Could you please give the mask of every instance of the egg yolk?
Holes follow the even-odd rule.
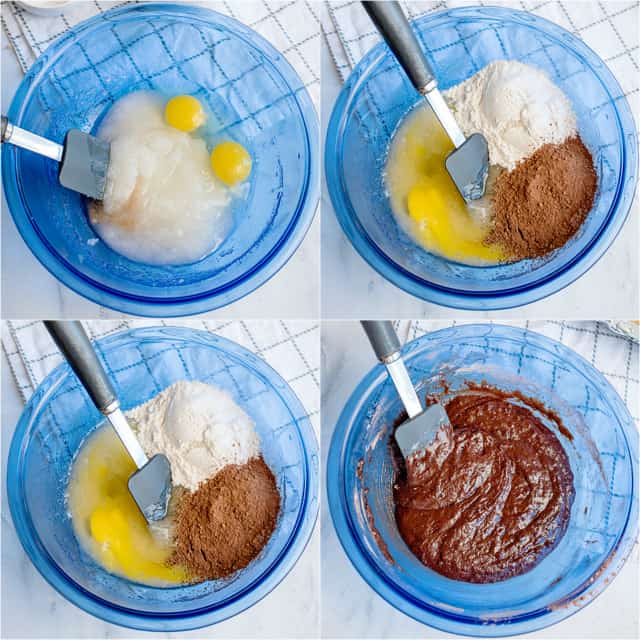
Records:
[[[407,203],[409,214],[415,221],[421,223],[425,222],[430,218],[440,218],[446,214],[444,199],[438,189],[430,185],[418,184],[411,188],[408,195]]]
[[[247,150],[239,143],[232,141],[226,141],[217,145],[213,150],[211,154],[211,165],[215,174],[221,181],[230,187],[247,179],[252,169],[252,160]]]
[[[127,483],[130,476],[137,468],[110,426],[99,429],[83,446],[74,465],[68,491],[69,505],[73,524],[80,538],[102,566],[109,571],[139,582],[151,584],[180,583],[187,581],[187,575],[183,567],[167,565],[171,549],[167,542],[153,535],[149,526],[129,492]]]
[[[167,103],[165,109],[165,120],[171,126],[179,130],[186,132],[190,132],[202,126],[206,121],[206,114],[199,100],[192,96],[186,95],[182,95],[171,98]]]
[[[427,181],[415,185],[410,189],[407,199],[407,207],[410,217],[417,222],[423,235],[431,238],[445,255],[454,257],[471,256],[493,262],[501,259],[502,253],[498,247],[482,245],[477,237],[465,237],[464,231],[456,227],[449,214],[440,184],[436,180],[434,185]]]
[[[392,141],[385,169],[385,184],[394,214],[419,245],[452,260],[473,264],[497,263],[504,258],[499,246],[484,244],[490,227],[484,201],[467,206],[446,169],[445,159],[453,149],[453,144],[433,112],[425,105],[414,110],[401,125]]]
[[[107,499],[92,512],[89,521],[90,534],[100,547],[100,559],[107,570],[120,573],[139,581],[183,582],[184,577],[178,569],[166,565],[166,553],[149,539],[148,526],[142,515],[131,509],[127,501],[117,498]]]

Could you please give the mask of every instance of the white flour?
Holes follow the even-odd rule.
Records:
[[[512,170],[519,161],[529,156],[540,147],[548,143],[561,143],[576,133],[576,117],[569,99],[541,70],[514,60],[503,60],[492,63],[462,83],[443,93],[454,110],[458,122],[466,135],[476,132],[483,134],[487,139],[491,163]]]
[[[192,490],[196,489],[199,483],[211,477],[228,464],[243,464],[260,454],[260,442],[252,420],[234,401],[228,392],[198,381],[182,381],[175,383],[147,402],[127,412],[144,450],[150,456],[161,452],[169,458],[174,483]]]

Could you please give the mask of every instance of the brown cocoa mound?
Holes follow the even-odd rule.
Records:
[[[247,566],[262,550],[270,538],[275,528],[280,508],[280,497],[273,474],[261,457],[252,459],[244,465],[228,465],[212,478],[200,484],[196,491],[186,496],[180,504],[176,516],[174,548],[169,563],[183,566],[194,581],[199,581],[223,578]]]
[[[594,169],[592,156],[579,137],[573,137],[560,144],[547,144],[519,163],[515,169],[498,177],[493,198],[494,227],[485,240],[486,244],[499,244],[510,258],[517,260],[540,257],[562,246],[578,231],[592,207],[597,187],[597,176]]]

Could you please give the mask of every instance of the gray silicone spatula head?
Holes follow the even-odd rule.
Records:
[[[482,197],[485,193],[489,169],[489,154],[487,140],[480,134],[472,134],[457,148],[453,150],[445,160],[445,166],[452,179],[465,201],[475,200]]]
[[[1,115],[0,141],[13,145],[52,159],[59,162],[59,181],[63,186],[98,200],[104,199],[110,158],[110,145],[84,132],[73,129],[68,132],[62,145],[23,129],[9,122],[6,116]]]
[[[128,481],[128,488],[134,500],[148,522],[158,521],[166,516],[171,495],[172,483],[170,464],[167,458],[163,454],[158,454],[148,459],[126,417],[120,408],[116,407],[104,413],[119,437],[122,443],[138,468],[130,477]]]
[[[166,516],[171,495],[172,480],[170,464],[165,455],[157,454],[150,459],[143,467],[130,476],[128,483],[129,491],[148,522],[160,520]]]
[[[424,451],[430,447],[435,439],[440,429],[447,428],[450,424],[448,416],[443,406],[439,404],[434,404],[429,407],[422,413],[415,417],[404,422],[396,428],[394,436],[404,458],[406,459],[415,454]]]
[[[427,101],[455,147],[445,161],[446,168],[462,197],[467,201],[478,199],[485,194],[489,165],[488,145],[483,135],[477,133],[466,138],[438,88],[435,75],[415,35],[398,2],[365,1],[362,5],[415,88]]]
[[[104,199],[110,156],[110,145],[88,134],[78,130],[70,130],[66,136],[59,172],[59,180],[62,185],[96,200]]]
[[[362,321],[362,325],[376,355],[385,366],[393,383],[408,414],[408,419],[396,428],[394,436],[399,447],[405,459],[418,452],[427,449],[435,439],[440,429],[447,426],[449,422],[445,409],[440,404],[435,404],[424,410],[409,375],[402,358],[400,344],[391,321]]]
[[[120,408],[114,389],[81,324],[76,321],[44,321],[45,326],[97,408],[107,417],[138,469],[129,479],[128,484],[130,493],[146,519],[151,522],[164,518],[167,512],[172,488],[171,474],[169,462],[164,455],[157,455],[149,460]]]

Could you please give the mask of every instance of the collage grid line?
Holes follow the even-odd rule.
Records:
[[[298,314],[272,313],[266,306],[252,320],[236,313],[237,306],[226,307],[228,314],[223,319],[189,316],[166,319],[129,316],[95,303],[81,321],[125,409],[157,397],[174,379],[197,379],[233,396],[235,402],[254,422],[268,427],[264,433],[260,431],[260,455],[272,470],[279,501],[273,519],[274,524],[263,545],[272,544],[284,515],[296,514],[296,530],[276,561],[260,577],[266,586],[262,595],[270,598],[245,613],[235,610],[220,626],[217,623],[187,635],[202,638],[223,635],[228,628],[232,630],[228,637],[297,637],[291,634],[279,636],[278,630],[285,627],[299,629],[299,637],[378,637],[369,631],[381,629],[380,638],[430,636],[445,629],[438,617],[449,621],[449,605],[443,595],[444,610],[432,605],[429,580],[437,585],[439,569],[426,580],[427,587],[422,591],[423,566],[418,563],[415,576],[412,564],[422,557],[404,537],[397,490],[403,476],[391,447],[405,399],[398,384],[371,351],[356,317],[363,309],[356,304],[335,320],[324,319],[324,298],[309,319],[294,319]],[[519,585],[545,581],[536,595],[536,603],[559,592],[567,575],[573,591],[562,599],[546,601],[552,604],[538,608],[531,617],[536,624],[541,610],[575,637],[587,637],[591,625],[601,633],[607,628],[592,624],[594,607],[587,610],[593,615],[574,616],[569,623],[562,617],[557,601],[563,608],[580,608],[622,571],[621,548],[626,558],[624,578],[616,580],[625,587],[625,600],[621,599],[615,628],[628,629],[638,618],[635,608],[630,614],[628,601],[637,587],[628,578],[630,570],[638,569],[639,540],[630,535],[630,514],[637,510],[637,482],[634,484],[628,478],[638,469],[629,453],[635,448],[633,422],[640,429],[640,321],[609,320],[604,303],[596,306],[603,314],[584,315],[592,320],[563,319],[563,314],[548,314],[552,319],[538,319],[523,309],[520,320],[501,319],[499,312],[478,312],[479,318],[450,309],[443,320],[427,320],[441,313],[431,315],[427,306],[414,307],[398,297],[398,306],[384,304],[387,293],[378,288],[370,275],[365,287],[376,315],[405,318],[391,321],[407,356],[416,351],[416,362],[406,361],[411,383],[416,385],[421,408],[425,407],[424,397],[454,368],[451,379],[442,384],[444,394],[457,394],[458,384],[471,386],[472,381],[492,384],[491,376],[497,371],[495,385],[521,392],[524,405],[528,394],[537,401],[534,412],[548,427],[548,417],[566,441],[555,432],[570,463],[563,477],[571,477],[568,487],[560,487],[570,493],[566,530],[554,539],[548,530],[541,534],[545,546],[552,543],[562,550],[551,563],[563,575],[540,578],[529,566],[524,575],[514,574],[514,590],[506,589],[510,597],[518,593]],[[287,202],[287,172],[276,162],[266,162],[265,157],[251,146],[255,132],[268,139],[272,149],[293,149],[292,157],[299,160],[303,153],[272,127],[274,119],[280,127],[283,122],[282,104],[308,104],[307,90],[320,120],[328,119],[328,112],[320,117],[321,103],[323,109],[360,62],[381,39],[378,32],[357,0],[167,0],[181,5],[211,9],[238,21],[268,41],[276,51],[264,54],[250,46],[246,56],[239,56],[224,29],[209,29],[197,20],[179,26],[183,30],[178,38],[174,32],[178,24],[159,24],[143,16],[132,33],[111,19],[105,13],[116,8],[138,6],[147,0],[77,0],[70,3],[59,13],[36,14],[18,0],[1,0],[0,29],[3,35],[4,53],[16,58],[11,62],[11,80],[7,82],[10,89],[31,71],[37,73],[38,61],[55,41],[68,43],[73,52],[71,64],[50,65],[46,86],[42,82],[33,93],[38,111],[55,112],[65,104],[75,103],[76,93],[86,97],[88,106],[97,112],[114,103],[121,94],[142,89],[162,91],[168,81],[180,83],[181,88],[173,92],[195,96],[211,119],[224,124],[222,132],[244,124],[250,129],[244,155],[249,154],[251,178],[244,185],[256,191],[253,177],[267,175],[269,188]],[[640,112],[640,0],[408,0],[399,1],[410,21],[445,10],[479,5],[479,11],[488,7],[513,8],[546,19],[572,33],[600,56],[619,84],[608,83],[606,73],[594,80],[595,88],[583,86],[591,58],[558,55],[558,47],[564,50],[566,33],[541,30],[530,35],[521,35],[531,24],[541,25],[534,17],[522,29],[508,20],[463,21],[417,36],[444,87],[478,72],[488,59],[513,58],[545,69],[549,76],[566,93],[574,111],[580,134],[588,148],[598,175],[597,193],[591,206],[590,223],[600,215],[603,197],[615,197],[637,218],[640,190],[622,188],[624,173],[636,175],[629,169],[638,156],[632,132],[621,146],[622,137],[610,139],[611,122],[622,122],[626,132],[634,130],[625,110],[617,110],[618,101],[628,100],[637,127]],[[38,306],[21,311],[25,319],[0,319],[5,390],[12,384],[6,412],[11,418],[2,428],[6,451],[21,411],[21,424],[38,403],[34,401],[45,398],[47,402],[37,405],[49,427],[37,429],[30,436],[43,459],[33,466],[54,469],[58,476],[63,468],[65,483],[53,479],[62,488],[44,509],[77,526],[77,515],[67,500],[75,463],[84,438],[103,419],[77,376],[66,376],[63,383],[44,392],[41,386],[54,369],[66,362],[40,319]],[[46,626],[51,626],[51,637],[66,637],[69,624],[77,624],[77,637],[129,637],[125,624],[98,614],[95,618],[75,609],[76,601],[56,585],[55,579],[42,582],[36,569],[39,569],[36,555],[25,541],[15,504],[23,500],[31,517],[29,500],[40,500],[37,483],[27,489],[27,480],[11,481],[11,471],[8,472],[2,502],[11,503],[12,517],[3,512],[3,545],[7,539],[10,553],[3,551],[3,571],[16,582],[15,592],[5,598],[2,638],[6,623],[19,630],[22,627],[47,631]],[[475,527],[472,535],[483,537],[483,544],[496,528],[500,536],[514,534],[500,520],[509,509],[518,510],[510,503],[531,499],[531,505],[514,527],[519,540],[527,540],[522,523],[542,503],[539,513],[547,509],[549,488],[541,485],[559,480],[553,475],[565,464],[553,448],[553,457],[538,462],[532,446],[515,444],[528,439],[518,431],[521,426],[515,418],[513,424],[492,416],[505,415],[503,407],[492,408],[482,415],[496,423],[499,438],[510,439],[507,456],[513,456],[516,471],[513,479],[497,479],[509,488],[499,488],[503,502],[492,510],[492,523],[488,532],[482,529],[486,524],[475,514],[483,508],[482,500],[476,502],[470,527]],[[352,149],[353,156],[363,164],[353,161],[353,174],[372,175],[386,186],[386,176],[383,176],[390,140],[397,130],[399,115],[414,103],[416,92],[409,91],[406,104],[401,101],[401,81],[407,87],[406,77],[399,75],[397,63],[389,57],[371,73],[357,99],[348,105],[360,135],[367,139],[388,138],[374,154],[370,150],[366,160]],[[483,433],[470,434],[476,441],[462,445],[462,457],[458,457],[458,444],[450,446],[455,455],[443,482],[454,487],[457,473],[465,474],[462,501],[476,488],[470,489],[470,469],[477,460],[481,470],[473,480],[488,497],[499,466],[511,468],[512,461],[486,464],[482,456],[494,459],[505,454],[487,449],[487,441],[495,448],[495,440],[482,441]],[[194,396],[170,400],[174,405],[162,409],[162,427],[140,420],[141,427],[137,432],[147,454],[152,455],[142,440],[144,427],[159,441],[166,429],[173,440],[188,440],[188,431],[198,430],[186,424],[195,415],[192,422],[203,422],[195,391],[207,394],[194,384]],[[215,349],[194,349],[183,343],[177,335],[160,330],[173,327],[192,329],[229,340],[254,354],[225,355]],[[272,443],[285,449],[301,432],[309,433],[309,445],[300,447],[310,455],[283,456],[283,461],[272,464],[267,446]],[[127,343],[117,357],[104,357],[108,353],[101,341],[131,330],[146,330],[150,338]],[[628,416],[616,395],[610,393],[599,377],[575,364],[574,358],[556,344],[543,346],[536,340],[535,333],[565,346],[603,376],[625,404],[632,419]],[[482,602],[489,614],[481,613],[477,626],[490,634],[499,619],[492,613],[503,576],[497,584],[489,584],[489,604]],[[345,258],[346,254],[336,256],[338,267],[343,267],[335,285],[343,296],[352,294],[347,284],[361,275]],[[288,560],[288,550],[302,539],[312,547],[294,558],[285,573],[286,582],[267,585],[281,564]],[[474,591],[463,608],[451,605],[451,610],[465,613],[451,616],[462,629],[476,625]],[[74,38],[74,30],[86,20],[94,18],[103,30],[104,42],[100,37],[89,42]],[[281,63],[285,58],[298,76],[291,83],[282,81],[267,62],[274,56]],[[526,604],[534,600],[521,598],[516,606],[506,608],[507,626],[519,630]],[[85,244],[70,211],[59,206],[65,235]],[[222,591],[235,582],[241,583],[253,565],[251,560],[246,574],[244,569],[215,580],[213,591]],[[449,328],[454,338],[440,351],[429,349],[418,351],[418,346],[438,344],[433,332]],[[524,340],[515,340],[511,330],[499,342],[491,342],[491,336],[498,334],[487,327],[506,325],[523,330]],[[400,535],[417,557],[398,555],[395,541],[387,548],[385,538],[388,528],[401,544]],[[287,383],[279,381],[272,388],[264,372],[255,372],[256,363],[265,362]],[[372,218],[389,215],[388,207],[380,213],[375,203],[390,196],[384,187],[369,202]],[[312,488],[308,496],[281,472],[292,467],[304,480],[305,489]],[[563,555],[575,531],[584,533],[583,548]],[[220,442],[213,440],[217,448],[226,437],[237,452],[248,445],[228,430]],[[375,366],[377,388],[362,384],[363,372]],[[64,316],[72,304],[63,298],[64,282],[60,279],[60,315]],[[461,514],[464,523],[464,510],[449,515],[441,527],[455,527]],[[28,622],[24,611],[43,605],[40,619]],[[340,235],[341,244],[329,235],[329,247],[352,249]],[[324,176],[324,134],[319,137],[320,166]],[[449,500],[444,506],[451,514],[451,505],[461,498],[448,488]],[[373,438],[362,450],[351,449],[359,438]],[[110,83],[118,72],[127,84],[114,89]],[[358,566],[359,553],[372,567],[373,579],[367,576],[368,567]],[[380,442],[380,458],[384,461],[379,469],[372,462],[376,448]],[[207,523],[200,511],[194,520],[207,535]],[[380,553],[394,566],[387,575],[387,565],[377,564]],[[592,141],[583,125],[585,121],[593,122],[594,135]],[[21,474],[45,482],[37,473],[24,474],[20,463],[15,467]],[[389,492],[383,496],[386,511],[381,511],[379,485]],[[457,588],[449,579],[443,592],[455,593]],[[185,463],[199,444],[186,446]],[[303,407],[289,401],[288,385]],[[351,411],[356,417],[338,439]],[[201,584],[179,583],[178,588],[199,589]],[[161,61],[159,67],[145,66],[145,58]],[[487,585],[466,584],[462,577],[462,588],[480,589]],[[236,519],[240,509],[234,504],[228,520]],[[60,129],[64,132],[70,125],[86,129],[85,124],[71,125],[65,120]],[[458,330],[466,325],[483,325],[479,330]],[[328,59],[334,68],[325,86]],[[608,604],[615,601],[614,589],[608,588]],[[398,588],[407,574],[411,588]],[[182,459],[170,459],[174,474]],[[81,546],[81,538],[71,532],[73,544]],[[599,553],[604,555],[597,565],[588,565]],[[527,270],[524,261],[506,264]],[[176,266],[187,274],[192,264],[182,264]],[[164,626],[159,636],[175,637]],[[245,584],[249,596],[254,588],[250,579]],[[62,628],[53,630],[53,621],[60,619]],[[319,255],[324,248],[325,235],[317,247]],[[380,524],[387,516],[391,525],[386,529]],[[556,308],[566,308],[571,316],[565,298]],[[393,598],[384,596],[385,588],[394,591]],[[190,65],[203,64],[196,75]],[[227,262],[220,267],[220,272],[231,269]],[[302,288],[284,292],[292,297]],[[353,196],[353,208],[359,212],[359,204]],[[155,280],[150,286],[164,293]],[[455,414],[447,407],[451,421],[455,422]],[[231,58],[242,63],[226,66]],[[356,551],[348,548],[351,535]],[[10,602],[10,615],[6,615],[5,603]],[[64,535],[54,532],[57,544]],[[280,607],[270,605],[280,596]],[[375,156],[375,168],[366,163]],[[308,147],[315,147],[315,132]],[[225,246],[214,251],[224,256]],[[537,515],[525,524],[526,532]],[[608,225],[614,215],[606,211]],[[12,231],[24,232],[19,223]],[[273,216],[267,225],[277,227]],[[236,500],[246,507],[246,497]],[[33,594],[33,604],[23,594]],[[9,220],[14,211],[2,213]],[[310,424],[318,442],[313,443]],[[325,633],[325,625],[337,632]],[[493,551],[503,542],[498,537]],[[423,558],[429,572],[434,568]],[[140,393],[138,383],[144,381],[143,391]],[[421,618],[425,610],[433,617]],[[48,541],[41,546],[49,553]],[[41,582],[30,583],[32,575]],[[180,596],[182,606],[189,598]],[[525,433],[531,432],[530,418]],[[242,235],[230,231],[227,237]],[[423,339],[421,345],[408,343]],[[405,595],[410,607],[405,611]],[[350,175],[340,176],[349,183]],[[51,554],[54,566],[59,560]],[[628,252],[621,252],[627,263]],[[183,610],[175,617],[180,622]],[[40,535],[38,523],[33,529]],[[85,114],[84,106],[76,113]],[[307,270],[300,270],[303,280]],[[620,307],[631,311],[632,305]],[[208,337],[207,345],[216,341]],[[343,155],[352,160],[347,150]],[[405,313],[410,308],[419,312]],[[420,544],[433,544],[431,539]],[[264,90],[268,100],[259,93]],[[321,212],[319,203],[315,215]],[[234,425],[240,431],[243,425]]]

